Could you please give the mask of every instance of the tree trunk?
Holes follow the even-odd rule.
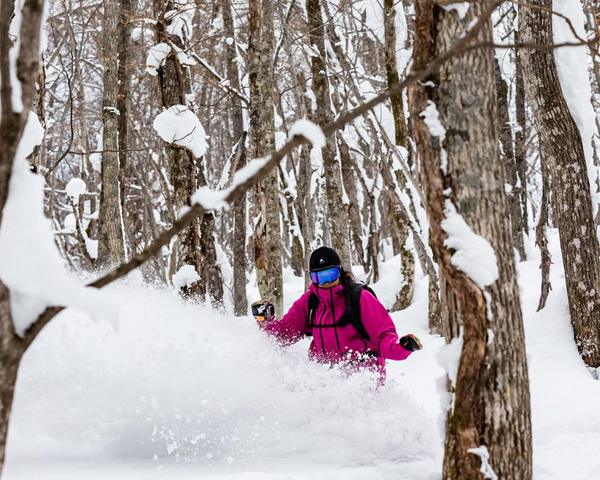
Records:
[[[247,279],[246,274],[247,263],[246,250],[246,230],[247,199],[246,194],[233,204],[234,219],[233,246],[233,285],[234,315],[241,316],[248,314],[248,304],[246,290]],[[224,4],[222,8],[225,37],[234,39],[231,44],[227,43],[225,47],[227,64],[227,76],[230,86],[237,91],[241,91],[238,66],[236,60],[236,40],[233,16],[233,9],[232,4]],[[244,123],[242,106],[236,104],[240,101],[232,96],[231,101],[235,104],[232,111],[233,125],[233,137],[242,143],[236,148],[240,149],[239,160],[236,167],[241,169],[246,163],[246,151],[244,129]],[[232,175],[236,168],[232,166]]]
[[[396,16],[395,4],[394,0],[384,0],[384,16],[385,38],[385,65],[388,88],[399,82],[396,57],[396,28],[395,24]],[[402,92],[390,98],[395,129],[395,144],[407,148],[407,128],[403,105]]]
[[[214,213],[206,213],[200,218],[195,218],[179,235],[177,245],[177,254],[174,268],[176,270],[185,265],[193,265],[201,280],[181,289],[184,296],[204,300],[207,292],[216,307],[220,307],[222,295],[222,279],[216,280],[214,270],[206,271],[207,259],[202,255],[216,248],[206,243],[214,243]],[[165,147],[169,157],[170,179],[173,186],[173,199],[175,214],[179,215],[182,208],[190,206],[190,197],[204,181],[204,174],[200,160],[194,158],[189,150],[171,145]],[[189,91],[189,82],[188,73],[174,53],[170,52],[163,65],[158,70],[162,107],[167,108],[177,105],[187,105],[186,95]],[[157,24],[158,40],[184,49],[184,39],[168,33],[164,20]],[[165,13],[175,9],[171,1],[166,4],[163,0],[154,0],[154,10],[157,18],[164,18]],[[201,226],[203,237],[200,237]],[[208,264],[216,266],[208,260]]]
[[[363,266],[366,273],[367,269],[367,263],[365,257],[365,252],[363,247],[362,232],[362,223],[360,213],[357,193],[356,178],[353,171],[351,158],[349,148],[341,135],[338,137],[338,149],[339,149],[343,183],[349,199],[349,223],[354,245],[355,252],[359,260],[359,264]]]
[[[130,65],[131,57],[130,53],[131,45],[131,32],[132,30],[130,22],[133,14],[132,10],[134,5],[132,0],[120,0],[119,46],[118,86],[117,103],[117,107],[120,114],[118,118],[119,152],[119,156],[120,168],[119,172],[121,205],[124,218],[127,214],[126,203],[126,183],[128,163],[128,125],[129,115],[128,98],[131,88],[131,76]]]
[[[8,433],[10,417],[13,402],[16,383],[19,364],[24,352],[22,347],[22,343],[17,339],[13,327],[10,309],[9,293],[7,288],[0,283],[0,394],[0,476],[6,455],[6,444]]]
[[[553,50],[524,50],[522,54],[525,73],[527,77],[526,88],[527,99],[532,109],[535,125],[538,132],[541,152],[548,165],[552,179],[554,215],[558,224],[570,313],[576,344],[585,363],[591,367],[600,367],[600,249],[594,223],[591,193],[587,172],[587,165],[580,133],[569,110],[560,86]],[[549,11],[552,7],[552,0],[532,0],[530,4],[541,9],[519,7],[519,18],[522,41],[550,45],[553,41],[552,17]]]
[[[348,208],[343,199],[344,195],[342,183],[340,163],[336,150],[335,136],[329,136],[322,150],[328,212],[327,225],[331,237],[332,245],[339,255],[343,265],[347,270],[351,270],[351,265]],[[310,44],[319,55],[312,56],[312,87],[316,100],[318,124],[322,127],[334,120],[331,108],[329,82],[327,73],[328,69],[325,60],[327,56],[325,48],[325,29],[322,16],[320,0],[307,0],[306,5],[308,20]]]
[[[540,260],[541,280],[541,287],[540,298],[537,310],[538,311],[544,308],[550,291],[552,288],[550,280],[551,255],[548,248],[548,243],[546,235],[546,228],[548,224],[549,211],[550,181],[550,175],[547,163],[542,153],[540,159],[542,182],[542,196],[540,204],[540,213],[536,230],[536,243],[540,249],[541,261]]]
[[[262,7],[260,0],[251,0],[249,4],[250,22],[250,38],[248,51],[251,101],[250,110],[251,152],[254,159],[269,155],[275,151],[275,132],[273,98],[273,60],[274,48],[273,7],[272,0],[262,0]],[[275,168],[258,187],[258,202],[261,218],[257,224],[254,241],[257,278],[262,298],[271,301],[279,314],[283,313],[283,283],[279,192],[277,171]]]
[[[526,157],[527,153],[526,138],[527,124],[525,100],[524,74],[523,71],[523,51],[517,48],[515,51],[515,103],[517,127],[515,134],[515,157],[519,188],[518,193],[520,199],[523,231],[528,235],[529,230],[527,196],[527,166]],[[515,34],[515,41],[521,41],[519,30]]]
[[[433,247],[443,275],[457,298],[463,325],[463,343],[451,409],[448,413],[443,474],[444,479],[481,479],[486,447],[489,454],[488,476],[493,469],[498,478],[531,479],[532,463],[529,387],[524,337],[503,171],[499,156],[492,49],[475,49],[447,61],[436,75],[410,89],[411,119],[421,162]],[[471,3],[467,15],[460,21],[456,11],[446,11],[429,0],[416,0],[415,71],[423,67],[435,56],[443,53],[462,36],[487,8],[486,3]],[[445,229],[464,221],[475,237],[491,246],[489,262],[497,265],[497,275],[476,282],[451,262],[454,251],[445,243],[450,237]],[[421,113],[436,106],[443,126],[447,127],[446,138],[432,135]],[[492,23],[488,18],[476,41],[492,42]],[[447,156],[447,162],[442,162],[442,148]]]
[[[510,185],[511,189],[508,195],[509,208],[512,230],[513,243],[518,251],[521,262],[526,259],[523,236],[523,216],[521,210],[521,195],[520,180],[518,175],[509,114],[508,86],[502,76],[498,59],[496,56],[494,64],[494,68],[498,107],[499,133],[501,149],[501,156],[506,172],[507,185]]]
[[[123,222],[120,195],[119,168],[118,116],[117,103],[118,79],[118,28],[119,8],[116,0],[104,0],[103,40],[103,66],[104,76],[102,117],[103,121],[103,146],[101,175],[102,181],[102,187],[100,201],[98,259],[97,265],[101,268],[114,268],[125,260]]]

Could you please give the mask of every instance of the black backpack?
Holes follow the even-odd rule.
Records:
[[[350,294],[346,299],[348,303],[346,310],[339,322],[336,325],[341,327],[349,325],[353,326],[363,339],[369,341],[370,339],[362,321],[360,302],[360,297],[363,290],[367,291],[377,298],[375,292],[367,285],[363,283],[354,283],[350,288]],[[308,312],[309,323],[311,330],[307,335],[312,337],[312,330],[314,323],[316,313],[319,303],[319,297],[312,292],[309,297],[308,308]]]

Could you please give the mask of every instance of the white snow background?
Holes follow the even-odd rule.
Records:
[[[427,279],[420,272],[412,307],[392,315],[400,333],[415,332],[426,347],[403,362],[388,362],[388,385],[376,391],[369,373],[344,379],[339,372],[307,361],[308,340],[282,351],[256,328],[253,319],[222,316],[207,308],[182,303],[176,292],[122,282],[108,288],[121,314],[119,330],[70,309],[54,319],[25,355],[20,371],[10,433],[4,479],[172,479],[187,478],[243,480],[254,479],[440,479],[442,451],[439,423],[442,398],[436,386],[443,371],[435,357],[444,343],[440,337],[427,335]],[[553,290],[545,310],[535,314],[539,291],[538,257],[518,265],[526,328],[533,410],[535,479],[597,480],[600,469],[600,383],[592,379],[577,354],[570,326],[556,232],[551,237]],[[373,286],[384,304],[390,305],[398,288],[398,256],[382,264],[382,280]],[[302,293],[303,282],[288,271],[285,276],[287,307]],[[249,300],[258,298],[257,289],[250,283]]]

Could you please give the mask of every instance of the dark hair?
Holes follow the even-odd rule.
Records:
[[[351,272],[345,271],[343,267],[340,267],[340,283],[343,287],[346,307],[346,312],[349,312],[350,308],[350,303],[352,291],[352,286],[357,283],[357,282],[354,276]]]
[[[341,320],[340,324],[345,325],[352,324],[360,335],[367,340],[371,340],[365,329],[360,316],[360,294],[362,289],[354,287],[359,284],[352,273],[344,270],[343,267],[340,267],[340,283],[343,287],[346,309]]]
[[[344,288],[346,295],[349,290],[350,290],[351,286],[357,283],[355,278],[353,274],[352,273],[347,271],[342,267],[340,267],[340,282],[341,284]]]

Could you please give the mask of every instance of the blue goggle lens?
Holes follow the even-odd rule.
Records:
[[[331,283],[336,281],[340,276],[340,271],[339,267],[334,267],[327,269],[310,273],[312,282],[318,285],[322,285],[326,283]]]

